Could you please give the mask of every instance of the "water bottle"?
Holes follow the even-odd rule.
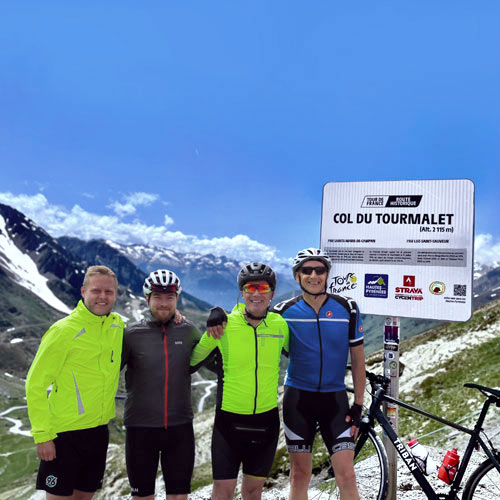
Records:
[[[428,475],[434,472],[437,467],[434,461],[430,458],[428,450],[423,446],[415,439],[409,439],[408,445],[413,456],[417,464],[421,470],[424,474]]]
[[[447,452],[444,458],[438,474],[438,478],[450,485],[457,471],[460,457],[459,456],[456,449],[452,449]]]

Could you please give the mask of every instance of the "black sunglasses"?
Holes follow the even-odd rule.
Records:
[[[315,267],[308,267],[304,266],[300,268],[300,272],[305,275],[312,275],[313,271],[319,276],[324,274],[327,272],[327,268],[323,266]]]

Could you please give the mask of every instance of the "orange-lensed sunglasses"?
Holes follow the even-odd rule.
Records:
[[[263,293],[268,293],[272,290],[270,285],[268,284],[245,284],[243,287],[243,291],[247,293],[256,293],[254,292]]]

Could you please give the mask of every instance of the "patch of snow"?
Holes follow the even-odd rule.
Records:
[[[4,218],[0,215],[0,248],[2,248],[0,255],[0,263],[17,277],[16,282],[20,285],[34,293],[51,306],[59,311],[68,314],[71,312],[70,308],[54,295],[47,285],[47,279],[39,273],[38,269],[35,263],[27,254],[23,254],[21,250],[6,236],[6,224]]]

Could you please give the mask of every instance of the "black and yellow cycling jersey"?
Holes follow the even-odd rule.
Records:
[[[219,378],[217,397],[217,407],[225,411],[241,414],[254,414],[268,411],[277,406],[277,390],[279,375],[280,356],[283,349],[288,352],[289,346],[289,335],[287,323],[279,314],[269,313],[255,328],[245,320],[243,304],[238,304],[229,315],[224,334],[219,340],[209,337],[206,332],[193,350],[191,357],[191,366],[199,365],[212,355],[217,355]]]

